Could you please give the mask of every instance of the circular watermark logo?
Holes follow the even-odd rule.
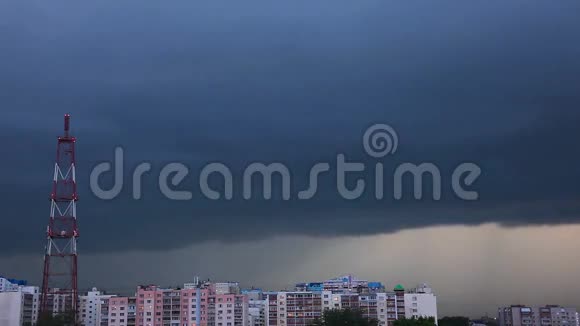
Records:
[[[374,124],[365,131],[363,138],[363,145],[367,154],[375,158],[381,158],[385,156],[396,152],[398,145],[398,136],[396,131],[390,126],[386,124]]]

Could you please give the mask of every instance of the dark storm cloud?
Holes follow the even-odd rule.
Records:
[[[110,1],[61,5],[56,3],[11,1],[0,4],[0,32],[4,45],[0,55],[0,104],[2,111],[0,136],[6,140],[1,171],[3,205],[9,207],[2,222],[7,232],[0,240],[7,254],[41,249],[41,233],[49,215],[47,198],[56,135],[60,132],[61,113],[71,111],[78,144],[80,197],[79,212],[84,251],[139,248],[164,249],[210,239],[231,240],[258,238],[276,234],[311,234],[324,236],[377,233],[442,224],[476,224],[493,221],[508,225],[577,222],[580,169],[579,137],[580,107],[579,21],[573,16],[578,3],[536,4],[520,1],[459,4],[448,0],[424,4],[337,1],[270,3],[266,1],[203,4],[177,1],[172,4]],[[364,129],[374,123],[389,123],[400,135],[400,151],[384,163],[389,166],[404,162],[436,162],[449,180],[449,171],[460,162],[475,161],[484,171],[476,186],[482,198],[477,202],[460,202],[445,188],[443,201],[374,201],[369,196],[350,203],[337,197],[332,174],[321,180],[319,195],[312,201],[241,200],[240,179],[244,167],[252,161],[283,162],[292,170],[294,191],[305,187],[310,166],[319,161],[333,162],[340,151],[350,159],[364,161],[370,169],[376,162],[364,154],[360,140]],[[150,161],[154,168],[144,187],[144,199],[132,201],[128,182],[119,198],[106,203],[92,196],[88,184],[90,169],[101,161],[111,160],[116,145],[126,148],[126,179],[140,161]],[[224,161],[236,175],[236,198],[230,202],[201,199],[197,186],[197,173],[206,162]],[[194,192],[194,201],[176,202],[161,198],[154,179],[165,162],[178,161],[190,166],[192,173],[183,185]],[[34,224],[38,232],[29,232]]]

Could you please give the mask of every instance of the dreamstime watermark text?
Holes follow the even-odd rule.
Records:
[[[372,166],[361,162],[349,161],[344,153],[338,154],[334,162],[319,162],[310,167],[308,187],[293,194],[291,184],[291,171],[285,164],[278,162],[254,162],[246,166],[241,175],[241,187],[234,187],[234,173],[226,164],[218,162],[208,163],[196,174],[201,195],[209,200],[232,200],[236,195],[233,189],[241,189],[241,197],[245,200],[257,199],[259,195],[253,190],[261,189],[262,199],[269,200],[273,197],[274,177],[282,181],[279,185],[282,200],[298,199],[309,200],[314,198],[318,191],[320,182],[324,174],[328,174],[334,169],[336,173],[335,185],[337,193],[346,200],[353,200],[361,197],[368,191],[372,191],[375,199],[380,200],[386,197],[385,190],[392,190],[392,199],[401,200],[404,195],[404,178],[412,178],[411,186],[414,200],[424,199],[423,188],[426,179],[433,188],[430,192],[433,200],[441,200],[443,183],[450,182],[451,188],[457,198],[468,201],[478,200],[480,194],[472,188],[482,171],[477,164],[470,162],[459,163],[451,172],[451,180],[443,180],[441,171],[436,164],[428,162],[417,163],[403,162],[390,171],[385,171],[384,160],[396,153],[399,145],[399,137],[395,129],[386,124],[374,124],[363,133],[363,146],[365,151],[371,158],[376,160]],[[118,197],[124,189],[125,171],[124,164],[125,154],[123,148],[117,147],[114,151],[114,158],[112,162],[102,162],[94,167],[90,175],[90,188],[94,195],[103,200],[111,200]],[[190,173],[188,166],[179,162],[171,162],[162,167],[157,177],[159,192],[169,200],[192,200],[194,196],[190,190],[177,190]],[[153,169],[150,163],[144,162],[137,165],[131,172],[132,199],[138,200],[142,198],[143,178]],[[99,180],[106,173],[113,173],[113,185],[108,189],[102,189]],[[208,179],[214,175],[219,176],[223,186],[218,189],[212,188]],[[374,173],[374,187],[368,186],[361,174],[370,172]],[[347,186],[347,178],[352,174],[357,179],[353,186]],[[385,179],[392,181],[390,185],[386,184]]]

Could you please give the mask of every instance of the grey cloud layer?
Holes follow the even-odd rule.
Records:
[[[3,253],[36,252],[42,247],[42,233],[48,217],[48,193],[55,141],[64,111],[73,113],[73,129],[78,138],[80,201],[79,205],[83,250],[92,251],[125,248],[166,249],[208,239],[226,240],[262,237],[266,234],[312,234],[325,236],[390,232],[405,228],[444,224],[475,224],[492,221],[508,224],[578,222],[579,139],[580,105],[579,23],[574,14],[578,3],[531,4],[523,1],[460,4],[450,1],[425,4],[338,1],[270,3],[263,0],[232,4],[175,1],[171,5],[137,1],[63,5],[38,1],[8,1],[0,4],[1,34],[6,49],[0,52],[1,137],[12,140],[4,145],[2,204],[9,207],[3,222],[11,232],[0,238]],[[319,160],[332,161],[338,151],[372,166],[375,162],[364,155],[360,141],[364,128],[378,122],[391,124],[401,135],[400,151],[388,163],[434,161],[447,171],[461,161],[473,161],[481,165],[484,172],[477,185],[483,199],[476,203],[461,203],[447,193],[442,202],[377,202],[366,197],[351,203],[339,199],[328,177],[314,202],[249,201],[213,202],[199,198],[187,203],[170,202],[160,197],[153,180],[146,181],[143,201],[133,201],[127,192],[110,203],[93,198],[88,187],[89,169],[102,160],[111,160],[116,144],[126,148],[128,168],[144,160],[152,162],[156,172],[168,161],[180,161],[192,167],[192,176],[185,183],[187,189],[196,189],[195,173],[206,162],[222,161],[238,172],[251,161],[282,161],[292,169],[296,186],[305,184],[310,166]],[[105,233],[108,239],[105,245],[98,241]],[[154,233],[159,241],[145,241]],[[29,232],[33,224],[39,232]]]

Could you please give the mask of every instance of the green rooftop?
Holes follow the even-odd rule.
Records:
[[[394,289],[394,291],[404,291],[404,286],[401,284],[397,284]]]

